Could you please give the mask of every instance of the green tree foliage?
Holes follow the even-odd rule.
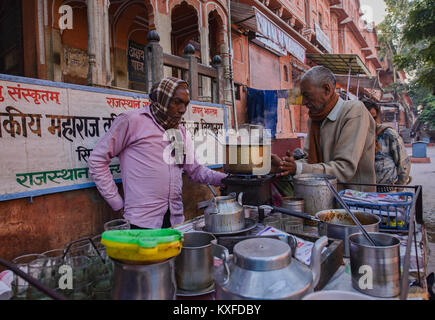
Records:
[[[403,41],[406,45],[406,49],[396,53],[394,61],[398,67],[414,74],[416,83],[429,89],[435,91],[435,0],[415,0],[411,2],[411,7],[406,19],[401,33],[403,37]]]
[[[419,118],[422,122],[427,124],[433,129],[435,129],[435,96],[433,95],[427,95],[422,101],[423,106],[424,108]]]
[[[403,39],[401,33],[402,33],[403,23],[406,19],[407,15],[410,10],[411,4],[409,0],[385,0],[387,14],[385,18],[377,27],[379,32],[378,37],[380,44],[381,42],[380,58],[386,58],[392,60],[394,56],[402,52],[404,45]]]
[[[433,127],[435,119],[435,72],[435,0],[384,0],[387,8],[387,15],[377,28],[379,32],[378,38],[381,45],[380,57],[392,62],[394,83],[389,90],[399,93],[405,90],[409,94],[414,103],[415,107],[422,106],[423,110],[419,116],[419,120]],[[400,83],[396,78],[396,71],[403,70],[409,75],[410,82],[407,84]]]

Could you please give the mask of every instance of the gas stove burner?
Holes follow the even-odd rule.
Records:
[[[263,176],[256,175],[242,174],[230,174],[229,173],[228,178],[232,178],[247,179],[259,179],[263,177]]]
[[[222,180],[222,183],[226,185],[226,189],[224,195],[234,192],[238,194],[243,191],[243,204],[256,206],[263,205],[270,205],[272,197],[271,194],[271,186],[272,180],[276,176],[272,174],[260,176],[255,175],[235,174],[231,174]]]
[[[244,179],[248,180],[257,179],[267,179],[272,177],[275,176],[271,174],[267,175],[259,175],[241,174],[230,174],[225,178],[228,179]]]

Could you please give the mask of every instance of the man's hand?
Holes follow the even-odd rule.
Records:
[[[293,156],[291,156],[289,152],[287,152],[287,156],[282,159],[279,158],[276,154],[272,154],[272,162],[271,160],[272,167],[271,172],[273,173],[277,173],[281,176],[294,175],[296,172],[296,164],[294,160]]]

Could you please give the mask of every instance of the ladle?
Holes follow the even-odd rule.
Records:
[[[215,191],[211,186],[210,184],[207,184],[207,186],[210,190],[215,198],[218,197],[217,193]]]
[[[326,178],[324,179],[329,189],[339,203],[346,211],[358,227],[362,233],[370,243],[371,245],[376,247],[377,246],[375,241],[371,238],[367,231],[364,229],[359,221],[354,215],[351,211],[350,209],[337,192]]]

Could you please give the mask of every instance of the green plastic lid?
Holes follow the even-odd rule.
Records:
[[[113,230],[105,231],[102,235],[102,239],[115,242],[129,244],[137,244],[141,247],[147,248],[151,248],[155,247],[159,244],[168,243],[176,241],[183,241],[183,235],[180,231],[172,229],[150,229],[148,230]]]

